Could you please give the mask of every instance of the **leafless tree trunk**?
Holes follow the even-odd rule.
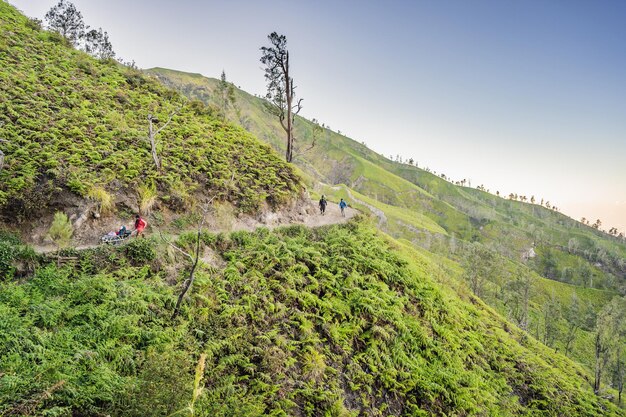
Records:
[[[156,146],[156,142],[155,138],[161,131],[169,125],[172,120],[173,116],[177,114],[179,110],[177,110],[170,114],[167,122],[162,126],[155,131],[153,123],[158,123],[158,119],[151,114],[148,115],[149,127],[148,136],[151,146],[151,151],[154,162],[157,170],[161,171],[161,163],[157,151]]]
[[[597,332],[595,338],[594,344],[595,352],[594,382],[593,388],[596,395],[599,393],[601,384],[602,372],[605,366],[607,361],[606,354],[608,347],[603,343],[602,338],[599,332]]]
[[[286,107],[287,113],[287,125],[286,129],[287,137],[287,143],[286,158],[287,162],[292,162],[293,146],[293,135],[292,118],[293,84],[293,80],[290,79],[289,72],[289,53],[287,50],[285,63],[283,69],[285,76],[285,85],[287,105]]]
[[[162,240],[183,255],[190,261],[191,265],[188,278],[184,281],[181,293],[179,295],[171,319],[176,318],[179,313],[182,302],[185,296],[190,289],[195,279],[195,273],[199,262],[201,243],[201,237],[202,231],[210,205],[216,196],[212,196],[203,209],[202,217],[199,223],[197,231],[197,240],[195,250],[193,254],[188,253],[170,241],[165,239],[161,234]]]
[[[617,346],[616,358],[617,358],[616,370],[617,376],[618,401],[618,406],[622,407],[622,394],[624,386],[624,379],[622,363],[621,358],[621,343],[618,343]]]
[[[293,84],[293,80],[289,74],[290,69],[289,64],[289,52],[285,51],[285,59],[281,66],[285,80],[286,116],[284,112],[280,118],[281,124],[287,135],[286,162],[292,162],[294,149],[294,139],[293,126],[294,118],[300,111],[302,107],[302,99],[299,99],[296,105],[293,105],[293,101],[295,97],[295,87]],[[287,124],[285,126],[285,119]]]
[[[294,149],[294,139],[293,124],[295,116],[299,113],[302,108],[302,98],[295,103],[295,90],[294,81],[290,74],[289,57],[289,53],[286,46],[286,37],[273,32],[268,37],[272,46],[261,48],[262,53],[261,62],[266,65],[265,73],[265,77],[268,82],[267,105],[272,114],[278,117],[282,127],[285,131],[287,135],[286,158],[287,162],[292,162]]]
[[[530,295],[531,285],[529,278],[525,277],[525,281],[523,282],[522,293],[522,308],[521,317],[519,323],[520,327],[525,331],[528,331],[528,312]]]
[[[575,321],[574,322],[570,321],[567,327],[567,333],[565,339],[565,355],[568,356],[571,352],[573,346],[573,342],[574,342],[576,338],[576,334],[580,327],[579,323]]]
[[[5,155],[0,149],[0,172],[3,168]],[[6,140],[2,139],[0,139],[0,143],[4,143],[7,142]],[[1,123],[0,126],[1,127],[5,124],[3,123]]]

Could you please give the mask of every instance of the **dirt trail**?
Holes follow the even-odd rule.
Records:
[[[316,209],[315,213],[305,217],[304,221],[296,223],[294,224],[302,224],[308,227],[317,227],[327,225],[338,224],[347,222],[351,218],[358,214],[358,210],[348,207],[345,208],[345,217],[342,217],[340,209],[337,203],[329,202],[326,208],[324,215],[319,214],[319,209]],[[318,203],[315,201],[311,201],[317,208]]]
[[[284,211],[268,212],[256,217],[244,217],[225,220],[207,217],[205,230],[214,232],[252,231],[259,227],[274,228],[289,225],[303,225],[309,227],[318,227],[328,225],[345,223],[360,212],[348,206],[345,210],[345,217],[341,215],[340,209],[337,203],[329,202],[324,215],[319,214],[318,202],[313,200],[307,200],[296,206]],[[94,236],[89,242],[81,241],[75,241],[74,249],[83,250],[98,247],[100,236]],[[179,234],[180,230],[174,232],[168,227],[149,227],[147,236],[157,234],[161,231],[174,238]],[[51,244],[30,244],[37,253],[51,253],[57,250],[56,246]],[[123,224],[121,220],[114,219],[106,222],[110,224]],[[106,234],[107,225],[102,225],[102,235]]]

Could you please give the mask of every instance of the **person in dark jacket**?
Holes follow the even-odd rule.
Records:
[[[327,204],[327,200],[326,200],[324,195],[323,194],[321,198],[319,201],[320,214],[324,215]]]

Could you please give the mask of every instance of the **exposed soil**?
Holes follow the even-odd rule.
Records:
[[[329,202],[324,215],[320,214],[317,202],[309,199],[301,199],[278,211],[267,209],[256,215],[234,215],[233,207],[222,205],[207,214],[204,229],[213,232],[225,232],[245,230],[252,231],[259,227],[267,227],[272,228],[287,225],[299,224],[312,227],[343,223],[356,215],[358,211],[349,207],[345,209],[345,216],[342,216],[338,204]],[[92,204],[75,204],[69,214],[75,229],[72,246],[80,250],[94,247],[100,244],[100,238],[109,232],[118,230],[124,224],[129,230],[133,227],[132,205],[128,205],[129,210],[124,210],[122,214],[95,217],[98,209]],[[157,234],[161,232],[171,235],[176,235],[183,231],[195,229],[198,220],[164,209],[147,216],[148,225],[145,235]],[[40,217],[31,223],[30,228],[18,227],[24,241],[30,244],[37,252],[46,253],[58,250],[53,242],[45,237],[52,220],[52,215]],[[119,201],[126,207],[125,201]]]

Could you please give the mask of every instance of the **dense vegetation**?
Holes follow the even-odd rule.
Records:
[[[91,416],[193,415],[197,416],[504,415],[624,415],[604,397],[623,387],[624,301],[617,297],[624,284],[626,247],[596,231],[541,207],[502,200],[483,192],[453,185],[425,171],[389,161],[345,137],[297,117],[296,136],[305,141],[318,137],[312,153],[294,156],[309,184],[332,198],[342,196],[364,211],[375,212],[379,225],[399,240],[384,236],[363,219],[344,225],[311,230],[301,227],[201,236],[202,257],[194,285],[178,316],[171,318],[180,285],[190,272],[186,257],[161,241],[139,238],[120,248],[70,249],[49,256],[38,254],[11,234],[0,232],[0,415]],[[302,187],[294,170],[230,119],[281,149],[277,123],[263,112],[263,102],[216,80],[165,70],[151,71],[167,84],[180,87],[187,98],[134,69],[76,51],[61,36],[45,31],[4,2],[0,2],[0,142],[4,163],[0,170],[0,217],[14,219],[59,203],[58,195],[67,193],[96,200],[110,211],[121,194],[132,194],[140,208],[158,198],[165,205],[193,216],[196,201],[215,194],[245,212],[296,197]],[[58,212],[57,246],[70,238],[70,218]],[[149,117],[161,132],[155,137],[161,168],[155,164],[147,134]],[[194,234],[180,234],[177,247],[189,250],[197,243]],[[537,256],[520,263],[520,255],[534,244]],[[580,361],[583,368],[553,350],[558,349]],[[514,323],[508,322],[481,300],[487,301]]]
[[[4,2],[0,2],[0,136],[4,141],[0,145],[5,157],[0,176],[0,206],[14,213],[29,212],[55,200],[55,195],[64,190],[105,201],[122,190],[130,189],[139,201],[142,187],[155,190],[162,201],[175,208],[191,204],[198,193],[217,194],[235,204],[243,211],[254,211],[267,202],[271,205],[282,203],[301,187],[293,171],[273,152],[239,127],[216,119],[202,103],[189,101],[134,69],[122,66],[113,60],[98,60],[73,48],[59,34],[41,30],[36,22],[28,19]],[[149,114],[160,121],[156,128],[164,126],[172,114],[172,121],[156,137],[157,150],[162,166],[160,170],[154,164],[147,135]]]
[[[332,199],[347,198],[354,207],[376,214],[381,228],[396,238],[406,239],[429,256],[451,265],[447,273],[465,281],[468,287],[512,321],[549,346],[575,359],[584,365],[590,378],[605,359],[612,364],[606,368],[623,369],[624,349],[617,349],[607,358],[598,358],[594,337],[600,332],[597,319],[612,299],[626,295],[626,246],[623,241],[542,206],[498,197],[482,190],[456,185],[418,166],[395,162],[370,150],[366,146],[327,128],[319,132],[319,124],[297,117],[296,122],[296,146],[308,146],[315,135],[317,144],[308,153],[296,154],[294,161],[305,173],[312,188]],[[147,70],[167,85],[177,89],[189,97],[202,100],[228,118],[235,120],[280,151],[284,149],[283,133],[279,125],[264,109],[263,100],[238,89],[229,92],[229,101],[222,100],[223,81],[161,68]],[[619,387],[623,372],[611,371],[603,374],[604,388]],[[622,336],[616,335],[619,347],[626,343]],[[615,395],[609,391],[603,395]]]
[[[445,290],[429,276],[437,275],[438,267],[410,248],[392,243],[363,221],[312,230],[297,226],[271,231],[266,229],[222,235],[203,234],[202,240],[214,263],[202,264],[192,296],[177,319],[170,319],[175,297],[174,288],[165,283],[170,264],[179,262],[148,238],[119,249],[109,248],[80,252],[75,264],[59,268],[44,257],[29,260],[36,272],[22,280],[5,280],[0,285],[0,412],[4,415],[100,415],[125,416],[168,415],[191,405],[195,367],[199,360],[204,365],[193,405],[194,415],[215,416],[295,415],[299,416],[400,415],[618,415],[617,408],[593,395],[576,366],[508,324],[473,296],[459,297],[453,290]],[[194,235],[184,235],[178,241],[183,247],[194,244]]]

